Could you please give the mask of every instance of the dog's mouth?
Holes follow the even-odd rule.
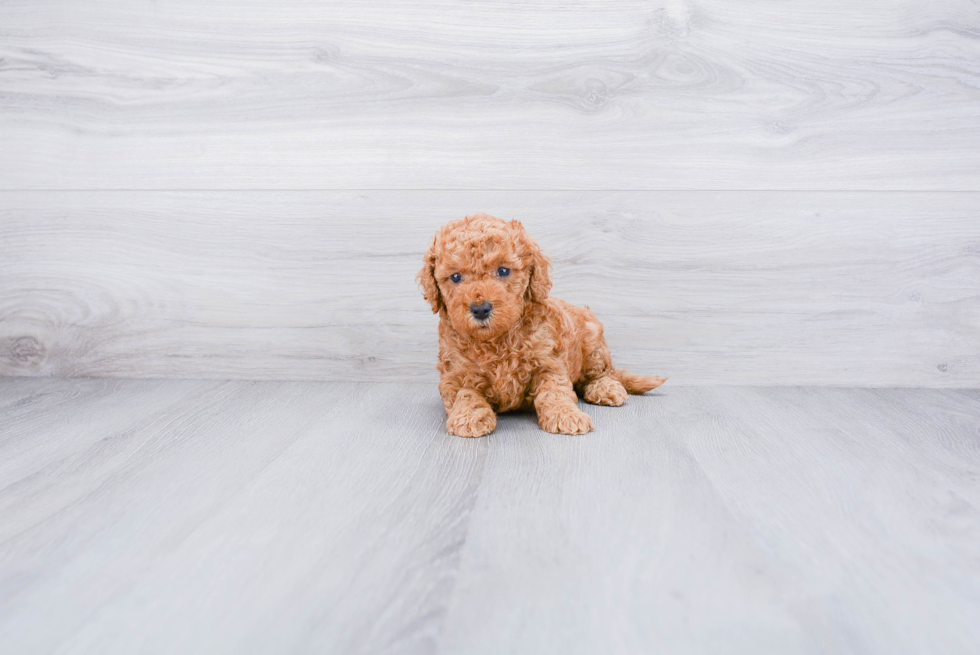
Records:
[[[483,335],[492,334],[494,331],[494,323],[490,317],[481,320],[474,317],[472,319],[472,329],[475,334]]]
[[[477,328],[484,329],[489,329],[494,322],[494,314],[492,313],[488,315],[482,316],[476,316],[471,313],[470,318]]]

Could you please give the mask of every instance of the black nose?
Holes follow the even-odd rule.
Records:
[[[486,301],[480,304],[474,303],[470,305],[470,310],[475,319],[479,321],[484,321],[489,317],[492,311],[493,307],[489,301]]]

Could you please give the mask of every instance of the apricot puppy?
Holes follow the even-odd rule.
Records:
[[[447,223],[434,236],[417,279],[434,313],[439,313],[439,389],[448,416],[447,431],[462,437],[478,437],[491,433],[496,425],[496,413],[534,406],[540,427],[551,433],[582,434],[594,429],[589,416],[577,408],[577,390],[588,403],[613,406],[623,405],[628,393],[641,394],[662,384],[666,378],[637,375],[613,366],[601,323],[588,308],[580,308],[548,296],[551,286],[548,269],[551,263],[517,220],[507,222],[483,213]]]

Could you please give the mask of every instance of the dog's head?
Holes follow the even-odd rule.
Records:
[[[424,264],[417,279],[434,313],[445,312],[452,326],[456,331],[478,339],[492,338],[505,332],[520,319],[529,303],[542,302],[547,298],[551,285],[548,269],[550,262],[517,220],[506,221],[484,214],[478,214],[448,223],[437,232],[424,258]]]

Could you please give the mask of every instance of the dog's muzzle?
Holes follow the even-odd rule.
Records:
[[[488,301],[479,304],[475,303],[471,304],[470,311],[473,317],[478,321],[482,322],[488,319],[493,309],[493,305]]]

